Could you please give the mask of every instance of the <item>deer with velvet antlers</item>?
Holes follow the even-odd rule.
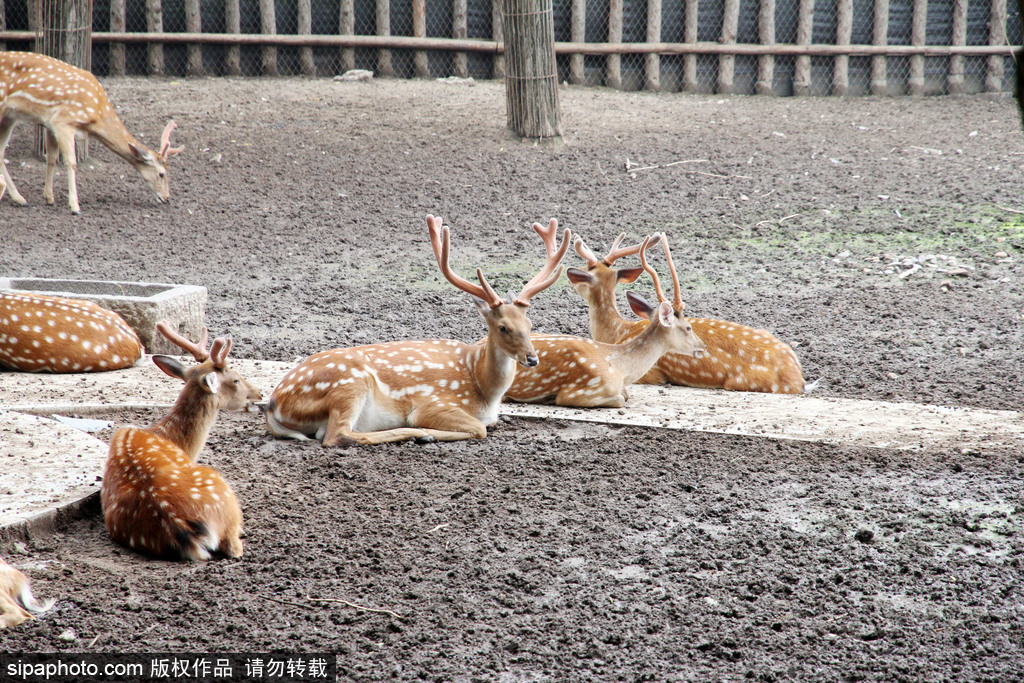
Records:
[[[688,318],[693,330],[703,341],[708,349],[700,358],[671,352],[666,353],[642,379],[640,383],[671,384],[696,387],[771,393],[804,393],[805,386],[801,365],[791,347],[767,331],[725,321],[701,318]],[[625,234],[620,234],[607,255],[599,259],[580,238],[575,241],[574,248],[587,265],[587,271],[571,268],[567,269],[567,276],[576,290],[588,303],[591,336],[595,339],[609,343],[618,343],[638,337],[650,323],[646,320],[630,321],[620,315],[616,305],[615,288],[618,283],[632,283],[643,272],[643,268],[614,269],[613,265],[618,259],[641,252],[642,245],[619,248]]]
[[[155,425],[146,428],[126,427],[117,431],[112,438],[101,490],[101,502],[107,528],[114,541],[151,556],[169,559],[207,560],[216,555],[236,558],[242,555],[241,529],[242,513],[232,489],[215,469],[194,463],[220,410],[255,410],[254,402],[261,400],[261,393],[227,365],[231,338],[217,337],[208,351],[206,328],[197,344],[174,332],[165,321],[156,325],[163,335],[195,358],[200,363],[187,368],[172,356],[153,355],[153,361],[167,374],[186,382],[170,413]]]
[[[130,163],[143,177],[161,203],[169,202],[170,196],[166,167],[170,156],[180,153],[184,148],[170,148],[170,135],[177,125],[171,120],[163,130],[159,152],[155,152],[141,144],[128,132],[114,110],[103,88],[92,73],[44,55],[26,52],[0,52],[0,171],[12,201],[20,206],[27,203],[14,184],[5,163],[5,152],[13,128],[18,121],[37,123],[45,126],[47,166],[43,197],[49,205],[54,203],[53,183],[58,152],[63,158],[68,180],[68,203],[73,214],[80,213],[76,181],[77,161],[75,149],[76,137],[94,136],[116,154]]]
[[[515,377],[516,367],[536,367],[539,358],[530,338],[531,323],[526,314],[531,298],[551,286],[561,274],[560,263],[568,249],[571,234],[566,230],[559,248],[554,223],[547,229],[534,225],[547,247],[547,262],[516,296],[504,301],[489,284],[478,267],[476,285],[457,275],[449,265],[450,231],[438,217],[426,217],[433,251],[441,272],[453,286],[472,295],[488,326],[488,335],[483,341],[472,345],[450,340],[401,341],[331,350],[312,355],[287,374],[273,392],[266,409],[267,426],[277,438],[319,438],[325,447],[346,443],[373,444],[414,439],[422,441],[451,441],[486,437],[487,426],[497,421],[499,402]]]
[[[621,343],[607,343],[566,335],[533,335],[532,340],[542,362],[538,367],[521,370],[506,393],[506,400],[521,402],[553,402],[558,405],[585,407],[622,407],[628,398],[627,386],[642,378],[667,352],[700,358],[706,346],[694,332],[690,323],[684,316],[679,281],[666,239],[660,234],[647,237],[641,246],[640,252],[643,268],[652,278],[659,303],[657,308],[630,291],[628,298],[632,311],[651,322],[641,333]],[[657,273],[649,264],[646,256],[649,246],[660,240],[665,246],[666,259],[674,285],[674,301],[669,301],[662,289]]]

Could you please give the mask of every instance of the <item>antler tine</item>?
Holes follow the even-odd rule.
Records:
[[[177,124],[172,120],[170,120],[163,131],[161,138],[160,150],[158,155],[162,161],[166,161],[169,156],[173,154],[177,154],[184,150],[184,146],[176,148],[170,148],[170,134],[177,128]]]
[[[502,298],[493,290],[484,277],[481,269],[477,268],[477,276],[481,283],[477,286],[453,272],[449,265],[450,245],[450,227],[442,225],[442,218],[428,215],[427,221],[431,242],[438,265],[442,273],[449,282],[458,288],[485,301],[492,309],[500,306],[503,302]]]
[[[647,250],[654,237],[653,235],[645,238],[639,249],[642,267],[651,277],[655,287],[655,291],[659,302],[664,302],[668,300],[661,287],[659,278],[656,272],[650,265],[647,260],[646,255]]]
[[[562,270],[560,264],[568,249],[572,236],[571,230],[564,230],[561,246],[556,249],[557,237],[557,220],[552,218],[547,229],[537,223],[533,223],[533,228],[542,238],[545,244],[547,256],[547,260],[544,266],[524,287],[513,303],[526,307],[530,305],[531,298],[535,295],[551,286],[560,277]]]
[[[164,321],[159,321],[156,326],[163,336],[183,350],[188,352],[199,362],[203,362],[209,358],[210,354],[207,350],[208,332],[207,327],[203,327],[201,338],[198,344],[191,341],[174,331],[168,322]]]
[[[666,259],[673,282],[674,292],[673,307],[676,312],[682,312],[685,305],[682,300],[680,283],[678,275],[672,259],[669,245],[667,237],[664,233],[658,233],[661,239],[664,247]]]
[[[621,232],[614,242],[607,255],[602,259],[605,264],[611,266],[617,259],[635,254],[641,251],[642,244],[637,244],[620,249],[619,246],[626,234]],[[654,246],[661,237],[659,233],[650,236],[651,240],[649,246]]]
[[[596,266],[600,260],[598,258],[593,252],[584,242],[581,237],[576,237],[574,244],[574,248],[577,253],[587,264],[590,267]]]
[[[227,360],[232,344],[232,339],[229,337],[218,337],[213,341],[210,352],[210,357],[213,361],[214,368],[222,369],[227,366]]]

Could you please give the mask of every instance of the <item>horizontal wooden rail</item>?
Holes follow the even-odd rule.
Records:
[[[1022,47],[1007,45],[948,46],[938,45],[868,45],[724,44],[713,42],[675,43],[615,43],[555,42],[555,54],[578,55],[616,55],[621,54],[787,56],[951,56],[956,55],[971,56],[1010,55]],[[198,44],[322,47],[371,48],[475,52],[498,54],[505,52],[501,42],[484,40],[368,35],[292,35],[194,33],[94,32],[91,37],[95,43]],[[31,41],[35,39],[34,31],[0,31],[0,41]]]

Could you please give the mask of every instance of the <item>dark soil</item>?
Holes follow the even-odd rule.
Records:
[[[519,288],[541,263],[541,244],[527,226],[554,216],[602,252],[617,233],[668,232],[690,313],[766,328],[793,345],[821,396],[1020,410],[1024,369],[1024,140],[1013,103],[979,97],[922,99],[783,99],[627,93],[575,88],[562,90],[564,145],[523,143],[507,134],[501,84],[218,79],[187,81],[117,80],[106,83],[129,128],[151,142],[171,116],[187,149],[171,166],[172,204],[158,207],[133,169],[97,145],[78,173],[83,215],[70,217],[59,175],[56,208],[42,205],[43,164],[28,158],[28,127],[18,128],[7,157],[29,207],[0,204],[0,275],[204,284],[210,332],[233,334],[236,356],[291,361],[326,348],[405,338],[478,339],[485,330],[472,304],[438,277],[427,243],[424,215],[439,214],[452,226],[455,268],[468,275],[480,265],[503,290]],[[1013,680],[1024,676],[1022,454],[955,450],[915,453],[571,423],[502,420],[482,442],[335,449],[271,439],[254,415],[224,415],[215,427],[202,460],[220,469],[240,497],[248,531],[243,559],[198,565],[149,561],[110,543],[98,514],[0,552],[31,575],[37,595],[59,599],[51,613],[0,635],[0,651],[334,651],[344,680]],[[587,333],[584,303],[564,282],[538,297],[530,312],[537,330]],[[149,423],[157,414],[115,414],[114,422]],[[317,598],[348,601],[395,614],[366,611]]]

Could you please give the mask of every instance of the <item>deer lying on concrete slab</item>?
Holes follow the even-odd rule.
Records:
[[[566,335],[533,335],[532,340],[541,360],[539,367],[520,370],[505,396],[505,400],[537,403],[550,401],[563,406],[594,407],[622,407],[628,398],[628,386],[642,377],[668,352],[700,358],[706,347],[682,313],[683,307],[678,280],[666,240],[661,234],[647,237],[639,249],[643,267],[652,277],[659,302],[657,308],[631,292],[628,299],[636,314],[651,321],[639,334],[619,344],[612,344]],[[675,287],[675,302],[670,302],[663,292],[656,272],[646,260],[647,247],[660,240],[664,243],[667,259]]]
[[[115,153],[130,163],[143,176],[161,204],[170,200],[166,166],[170,156],[180,153],[184,148],[171,148],[169,141],[176,124],[171,120],[163,130],[159,152],[155,152],[138,142],[127,130],[115,112],[103,88],[93,74],[48,56],[27,52],[0,51],[0,172],[14,204],[23,205],[27,203],[15,186],[4,161],[6,148],[13,128],[18,121],[37,123],[45,126],[47,167],[43,197],[49,205],[54,203],[53,183],[58,151],[63,158],[68,180],[68,203],[73,214],[80,214],[76,182],[77,160],[75,148],[76,137],[93,136]]]
[[[227,365],[231,339],[218,337],[208,351],[206,328],[198,345],[175,333],[165,321],[156,324],[162,335],[193,356],[199,364],[187,368],[171,356],[153,355],[153,361],[167,374],[186,382],[169,415],[148,428],[123,427],[112,438],[101,490],[101,500],[106,526],[113,540],[145,554],[166,559],[208,560],[216,554],[232,558],[242,556],[241,528],[243,515],[233,491],[216,469],[194,463],[220,410],[255,410],[253,403],[262,399],[259,391]]]
[[[766,331],[726,321],[702,318],[688,318],[695,334],[703,340],[708,350],[700,358],[669,352],[639,381],[643,383],[664,384],[742,391],[797,394],[805,391],[805,385],[801,365],[791,347]],[[599,260],[580,238],[574,244],[576,251],[587,264],[587,271],[571,268],[567,269],[567,276],[576,290],[588,303],[591,335],[596,340],[611,343],[619,343],[637,337],[650,324],[647,320],[629,321],[620,315],[616,306],[615,287],[619,282],[631,283],[643,272],[642,268],[616,269],[611,266],[620,258],[637,253],[643,245],[619,248],[624,235],[619,235],[608,254]],[[681,304],[677,288],[676,301]]]
[[[319,438],[325,447],[348,443],[373,444],[414,439],[426,441],[452,441],[486,437],[487,426],[497,421],[499,401],[515,377],[516,367],[536,367],[538,358],[530,337],[531,323],[525,313],[532,297],[551,286],[561,274],[560,263],[568,249],[571,233],[566,230],[559,249],[554,224],[547,229],[534,225],[547,246],[547,263],[516,296],[504,301],[489,285],[481,270],[477,269],[478,286],[462,278],[449,268],[450,232],[438,217],[426,217],[435,258],[444,277],[457,288],[472,295],[487,324],[489,333],[482,342],[472,345],[450,340],[400,341],[326,351],[311,356],[287,374],[274,391],[265,410],[268,428],[278,438]]]

